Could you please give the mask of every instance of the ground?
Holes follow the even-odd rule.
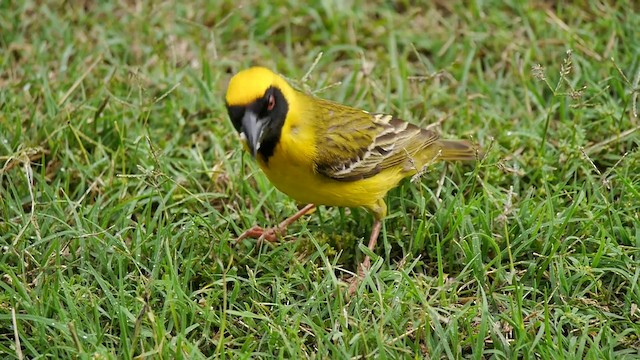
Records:
[[[0,329],[0,353],[5,358],[373,358],[640,358],[640,103],[640,11],[637,2],[472,1],[388,2],[322,0],[144,2],[136,1],[0,1]],[[371,111],[389,112],[421,126],[435,123],[443,137],[469,139],[484,147],[486,156],[476,164],[436,164],[388,194],[389,211],[370,271],[352,297],[346,296],[347,279],[363,258],[373,219],[365,210],[323,207],[291,226],[281,244],[235,243],[236,236],[254,224],[273,226],[296,210],[297,204],[273,188],[239,142],[224,108],[224,91],[230,75],[253,64],[271,67],[306,92]]]

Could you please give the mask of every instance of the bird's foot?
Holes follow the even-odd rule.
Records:
[[[284,235],[286,228],[275,227],[266,229],[256,225],[242,233],[236,240],[236,243],[248,238],[256,239],[260,241],[276,242],[280,237]]]
[[[350,284],[348,291],[348,296],[350,297],[356,292],[358,285],[365,275],[365,272],[369,271],[371,264],[370,257],[366,256],[364,260],[358,267],[358,275],[351,278],[348,281]],[[373,252],[381,229],[382,223],[380,220],[376,220],[373,227],[368,246],[369,250]]]
[[[360,279],[362,279],[358,276],[354,276],[347,280],[347,281],[349,284],[348,292],[347,294],[350,299],[355,293],[360,282]]]
[[[244,239],[249,238],[257,239],[259,242],[263,240],[271,242],[276,242],[280,238],[286,234],[286,230],[289,225],[307,213],[311,212],[316,206],[312,204],[308,204],[297,212],[292,216],[280,223],[277,227],[265,229],[257,225],[246,231],[239,236],[236,241],[236,244]]]
[[[358,274],[354,276],[347,280],[349,284],[348,293],[349,298],[354,295],[357,289],[360,282],[365,276],[365,272],[370,269],[370,258],[367,256],[363,262],[358,266]]]

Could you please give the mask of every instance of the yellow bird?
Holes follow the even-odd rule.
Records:
[[[373,252],[387,209],[384,198],[389,190],[397,186],[402,179],[415,174],[436,160],[475,160],[479,152],[466,140],[442,140],[435,131],[424,129],[390,115],[372,113],[323,99],[295,90],[283,78],[265,67],[252,67],[238,73],[230,80],[226,94],[226,105],[231,122],[242,138],[246,147],[275,187],[300,203],[309,204],[274,229],[266,230],[257,226],[245,232],[239,238],[254,237],[272,241],[282,234],[288,225],[318,205],[350,207],[364,207],[374,215],[375,221],[368,246]],[[371,264],[367,255],[359,271],[360,276]]]

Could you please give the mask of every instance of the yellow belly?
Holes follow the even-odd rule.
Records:
[[[314,172],[312,166],[298,165],[283,161],[276,161],[272,158],[267,165],[259,160],[261,168],[275,187],[295,200],[301,203],[310,203],[318,205],[323,205],[347,207],[364,207],[378,213],[377,207],[388,191],[397,185],[402,178],[407,175],[395,169],[388,169],[370,178],[354,181],[336,181]]]

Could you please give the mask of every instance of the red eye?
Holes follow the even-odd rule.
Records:
[[[275,97],[271,94],[270,96],[269,94],[267,110],[270,111],[275,107]]]

